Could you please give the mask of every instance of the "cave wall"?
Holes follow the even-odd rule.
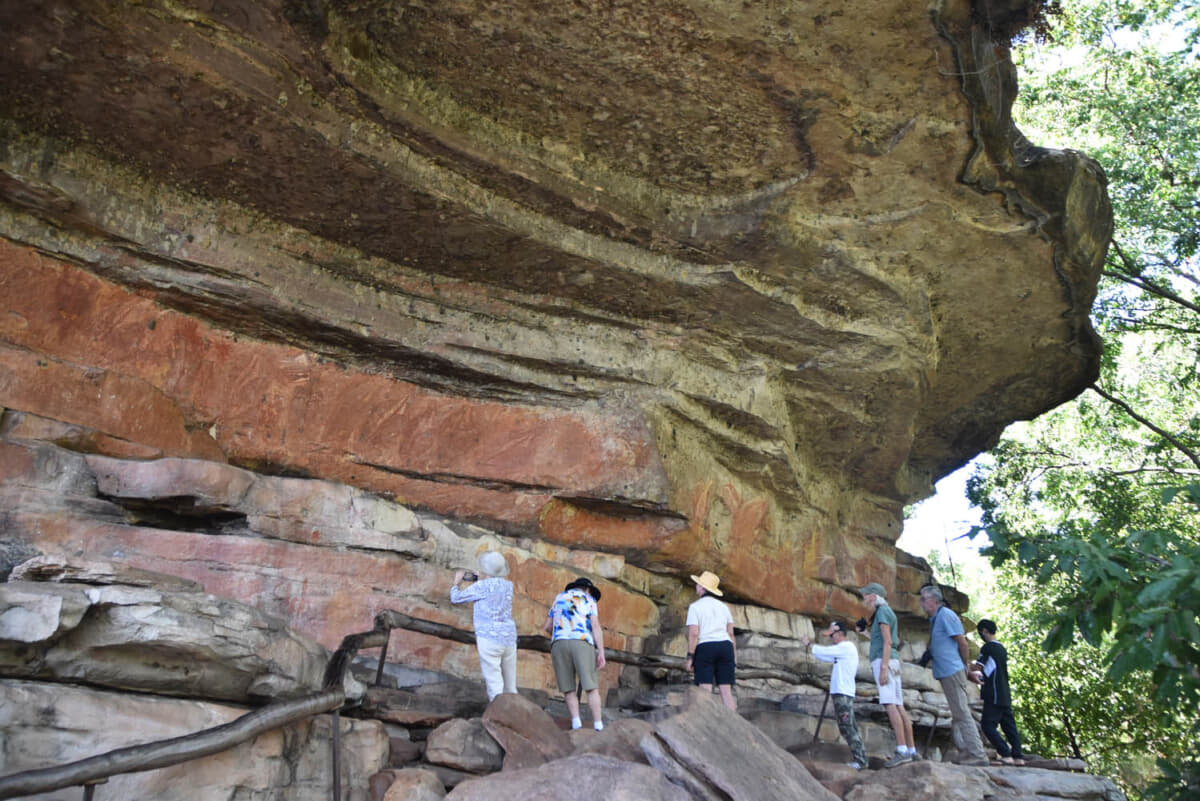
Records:
[[[1112,224],[1101,169],[1082,154],[1037,148],[1019,135],[1008,114],[1017,85],[1005,44],[973,19],[970,3],[547,2],[129,2],[34,2],[0,8],[0,388],[5,555],[9,567],[38,553],[96,555],[183,576],[284,617],[328,647],[389,605],[465,622],[443,599],[449,573],[487,546],[505,548],[523,585],[522,633],[533,633],[553,592],[578,571],[604,581],[616,647],[662,647],[677,635],[689,574],[711,568],[746,615],[859,616],[854,587],[880,580],[911,616],[925,566],[895,550],[904,506],[930,494],[933,482],[991,445],[1010,421],[1030,418],[1073,397],[1095,377],[1100,347],[1087,318]],[[132,499],[106,488],[83,453],[166,473],[156,492]],[[213,502],[168,459],[179,459],[275,492]],[[368,527],[378,539],[346,540],[364,497],[420,522]],[[469,650],[415,639],[413,658],[470,672]],[[345,488],[318,510],[299,481]],[[77,465],[69,492],[56,468]]]

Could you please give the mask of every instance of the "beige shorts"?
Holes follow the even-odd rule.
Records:
[[[889,676],[887,685],[880,685],[879,681],[882,659],[876,659],[872,661],[872,670],[879,692],[879,703],[883,705],[894,704],[903,706],[903,698],[900,662],[898,658],[892,658],[889,663]]]
[[[598,689],[597,664],[597,652],[595,646],[582,639],[561,639],[553,642],[551,649],[552,663],[559,691],[565,693],[576,691],[577,680],[584,691]]]

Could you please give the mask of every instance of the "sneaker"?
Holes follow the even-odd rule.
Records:
[[[908,752],[909,755],[912,761],[916,762],[917,761],[922,761],[923,757],[915,750],[913,750]]]
[[[884,768],[891,768],[913,761],[913,757],[908,752],[902,753],[897,752],[889,759],[884,764]]]
[[[865,766],[855,760],[851,762],[847,763],[848,766],[857,771],[862,770]]]

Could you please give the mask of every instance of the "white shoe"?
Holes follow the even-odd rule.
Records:
[[[865,767],[857,761],[848,762],[847,765],[857,771],[861,770]]]

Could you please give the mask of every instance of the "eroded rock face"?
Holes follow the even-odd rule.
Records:
[[[97,686],[188,697],[239,702],[252,702],[299,696],[319,690],[330,654],[316,643],[289,630],[282,620],[264,615],[252,607],[197,591],[166,593],[155,589],[116,584],[97,586],[12,580],[0,584],[0,670],[5,676],[56,681],[75,681]]]
[[[734,595],[787,611],[846,612],[847,590],[871,579],[902,588],[894,549],[904,504],[929,493],[932,481],[989,445],[1004,426],[1072,398],[1095,374],[1099,347],[1086,320],[1111,223],[1101,171],[1083,156],[1035,149],[1013,130],[1008,111],[1016,85],[1004,47],[973,21],[967,1],[748,4],[709,0],[617,4],[460,0],[435,5],[269,1],[248,6],[205,3],[113,3],[15,5],[0,12],[8,43],[0,60],[0,405],[40,423],[40,436],[111,457],[196,457],[287,476],[315,476],[389,496],[408,506],[560,545],[623,555],[642,568],[719,572]]]
[[[103,691],[74,686],[0,679],[0,725],[7,736],[0,738],[0,775],[64,764],[131,745],[163,740],[230,723],[246,712],[243,708],[197,701]],[[214,801],[236,797],[254,801],[313,801],[331,798],[331,716],[324,715],[261,735],[257,739],[221,753],[166,768],[114,776],[96,792],[99,798],[150,798],[180,801]],[[388,751],[387,737],[380,722],[340,719],[341,764],[344,773],[342,798],[352,801],[368,801],[367,778],[384,766]],[[73,787],[37,798],[79,798],[81,789]]]

